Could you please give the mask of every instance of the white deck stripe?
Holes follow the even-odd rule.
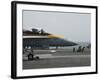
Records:
[[[70,55],[62,56],[58,56],[46,55],[35,55],[38,56],[42,59],[42,58],[46,59],[44,58],[72,58],[70,57],[75,58],[79,58],[80,57],[81,58],[90,57],[90,55]]]
[[[48,36],[23,36],[23,38],[48,38]]]

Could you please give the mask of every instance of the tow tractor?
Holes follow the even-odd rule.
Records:
[[[25,49],[23,56],[23,60],[39,60],[41,58],[38,56],[34,55],[34,51],[32,50],[28,50],[30,49],[26,50]]]

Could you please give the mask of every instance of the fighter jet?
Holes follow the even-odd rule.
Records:
[[[23,47],[26,48],[24,47],[29,47],[29,46],[34,49],[49,49],[49,47],[57,47],[55,48],[61,47],[74,46],[78,44],[71,41],[67,41],[69,40],[64,39],[62,35],[57,35],[45,32],[43,29],[38,29],[34,28],[31,30],[24,30],[23,33]]]

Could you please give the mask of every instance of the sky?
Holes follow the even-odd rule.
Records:
[[[23,29],[27,30],[31,30],[33,28],[41,28],[45,30],[46,32],[58,35],[63,35],[65,39],[72,41],[79,42],[90,42],[91,38],[91,14],[87,13],[80,13],[64,12],[55,12],[47,11],[49,12],[45,11],[37,11],[31,10],[33,11],[24,10],[23,13]]]

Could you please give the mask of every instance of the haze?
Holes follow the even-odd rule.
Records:
[[[91,14],[83,13],[71,13],[71,12],[69,13],[65,12],[67,13],[59,12],[53,12],[37,11],[28,11],[24,10],[23,13],[23,29],[25,29],[29,30],[33,28],[41,28],[45,30],[46,32],[59,35],[63,35],[65,39],[66,39],[77,42],[90,42],[91,38]]]

